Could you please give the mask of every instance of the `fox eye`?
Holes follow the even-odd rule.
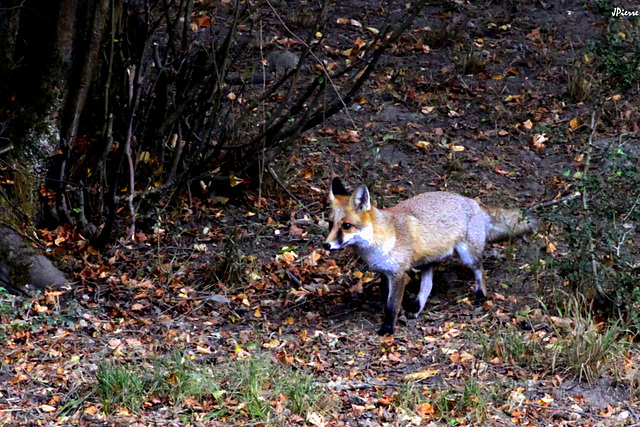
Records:
[[[348,230],[354,226],[350,223],[343,223],[342,225],[342,229],[344,230]]]

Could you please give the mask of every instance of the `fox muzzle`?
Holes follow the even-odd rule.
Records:
[[[323,245],[323,248],[330,250],[335,250],[343,248],[344,244],[342,233],[339,230],[336,237],[332,238],[331,234],[328,236]]]

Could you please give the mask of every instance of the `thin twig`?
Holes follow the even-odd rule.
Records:
[[[264,177],[265,151],[265,138],[261,138],[260,156],[258,156],[258,194],[257,207],[259,211],[262,207],[262,189]],[[263,23],[260,19],[260,24],[259,35],[260,41],[259,45],[260,49],[260,53],[262,77],[262,82],[263,92],[266,88],[266,71],[263,47]],[[263,133],[266,132],[266,124],[268,119],[266,112],[265,100],[263,99],[261,103],[262,114],[263,118],[262,122],[263,130],[262,128]]]
[[[584,411],[565,407],[552,407],[524,402],[523,405],[531,407],[538,409],[542,409],[550,411],[556,411],[569,412],[579,414],[586,417],[605,418],[611,418],[597,414],[590,414]]]
[[[591,155],[593,148],[593,138],[595,134],[597,125],[596,124],[596,114],[594,110],[592,114],[591,123],[591,133],[588,140],[588,146],[586,156],[583,178],[583,189],[582,193],[583,211],[586,221],[588,209],[587,201],[586,180],[588,175],[591,159]],[[602,286],[598,273],[598,267],[595,254],[595,246],[593,242],[593,237],[589,226],[584,226],[587,236],[591,260],[592,271],[594,276],[594,283],[598,294],[602,297],[607,297]]]
[[[128,238],[129,240],[133,240],[135,235],[135,210],[133,205],[133,201],[135,196],[135,174],[133,161],[131,153],[131,137],[127,141],[125,148],[125,153],[127,158],[129,169],[129,190],[128,203],[131,219],[131,223],[130,232]]]
[[[536,204],[526,208],[527,211],[540,209],[540,208],[552,206],[558,204],[567,202],[572,200],[580,196],[581,196],[581,192],[577,191],[569,195],[558,198],[547,202]]]
[[[23,1],[18,5],[12,7],[4,8],[0,8],[0,11],[6,12],[16,10],[25,7],[26,1],[27,0]]]
[[[23,219],[27,220],[31,219],[29,215],[23,211],[21,207],[12,202],[12,201],[6,192],[0,186],[0,194],[14,211],[20,215],[21,215]]]
[[[303,285],[301,281],[292,273],[288,270],[285,271],[287,275],[298,287],[302,287]]]
[[[640,200],[640,194],[636,199],[630,210],[624,217],[622,220],[624,222],[626,221],[635,209],[638,204]]]
[[[173,133],[170,145],[174,147],[174,155],[170,169],[166,179],[165,178],[165,182],[169,187],[174,183],[180,161],[182,154],[183,147],[186,145],[186,142],[180,140],[178,133]]]
[[[133,204],[135,193],[135,170],[131,153],[131,142],[134,137],[133,132],[133,119],[138,105],[137,101],[139,97],[136,82],[136,74],[141,74],[142,70],[134,65],[129,70],[129,100],[132,105],[131,113],[129,120],[124,151],[129,167],[129,190],[128,203],[131,219],[131,224],[128,239],[133,240],[135,236],[135,210]],[[136,98],[134,103],[134,93]]]
[[[273,169],[272,165],[267,165],[267,169],[272,177],[280,187],[284,189],[284,190],[289,196],[291,198],[302,207],[305,211],[311,215],[313,215],[313,213],[294,195],[281,181]]]
[[[312,50],[310,46],[296,34],[291,30],[288,27],[274,7],[269,0],[267,0],[267,3],[274,13],[276,17],[287,32],[293,37],[302,45],[307,49],[309,53],[320,66],[325,76],[331,85],[338,98],[342,104],[345,112],[354,129],[358,129],[358,127],[351,116],[348,109],[346,104],[341,96],[339,91],[325,66],[323,61],[318,58]]]

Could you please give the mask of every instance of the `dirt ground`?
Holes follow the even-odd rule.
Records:
[[[378,207],[388,207],[405,198],[427,191],[444,190],[475,198],[488,205],[525,208],[573,193],[577,187],[576,171],[582,171],[594,102],[572,100],[570,76],[591,40],[598,40],[606,23],[594,1],[533,1],[523,2],[440,2],[429,6],[394,50],[384,57],[376,73],[348,109],[302,137],[272,167],[282,183],[300,202],[294,201],[266,172],[261,190],[248,185],[238,197],[213,195],[168,207],[136,241],[116,244],[108,254],[91,253],[72,230],[42,231],[40,237],[56,250],[77,282],[74,293],[61,307],[59,293],[48,293],[28,302],[5,301],[2,316],[5,340],[0,371],[0,425],[254,425],[399,426],[410,425],[573,426],[640,425],[640,412],[633,381],[625,382],[607,371],[589,382],[552,360],[556,328],[565,317],[553,308],[560,291],[572,291],[553,269],[540,267],[540,261],[558,257],[572,247],[549,247],[555,233],[553,215],[574,215],[570,207],[560,205],[539,211],[540,227],[536,236],[487,248],[484,263],[490,296],[482,307],[473,306],[473,274],[452,258],[436,268],[433,293],[422,315],[417,320],[403,320],[395,337],[377,337],[382,308],[379,281],[349,249],[334,254],[322,249],[328,190],[332,176],[340,176],[351,188],[366,182]],[[159,397],[149,398],[138,411],[119,408],[105,414],[95,374],[104,361],[124,361],[145,370],[150,360],[178,351],[214,370],[260,353],[295,371],[311,372],[332,406],[300,416],[283,409],[287,401],[272,402],[274,416],[268,420],[253,418],[237,397],[192,399],[168,404]],[[636,131],[640,114],[637,84],[627,91],[603,90],[601,97],[613,97],[625,113],[599,122],[598,138]],[[374,6],[367,2],[333,5],[331,15],[359,20],[365,28],[375,23]],[[327,40],[337,46],[351,43],[363,28],[347,26],[343,39]],[[622,364],[630,370],[640,358],[634,348]],[[522,339],[522,351],[505,349],[511,336]],[[401,395],[418,399],[413,403],[401,403]],[[210,415],[222,406],[227,408],[225,415]]]

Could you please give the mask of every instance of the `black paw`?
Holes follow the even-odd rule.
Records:
[[[418,313],[420,310],[420,303],[417,297],[408,302],[405,306],[405,310],[410,313]]]
[[[481,291],[479,289],[476,293],[474,304],[475,306],[479,306],[485,303],[487,299],[487,298],[485,294]]]
[[[393,335],[394,333],[394,327],[391,325],[384,325],[384,323],[378,332],[377,332],[379,336],[389,335]]]

